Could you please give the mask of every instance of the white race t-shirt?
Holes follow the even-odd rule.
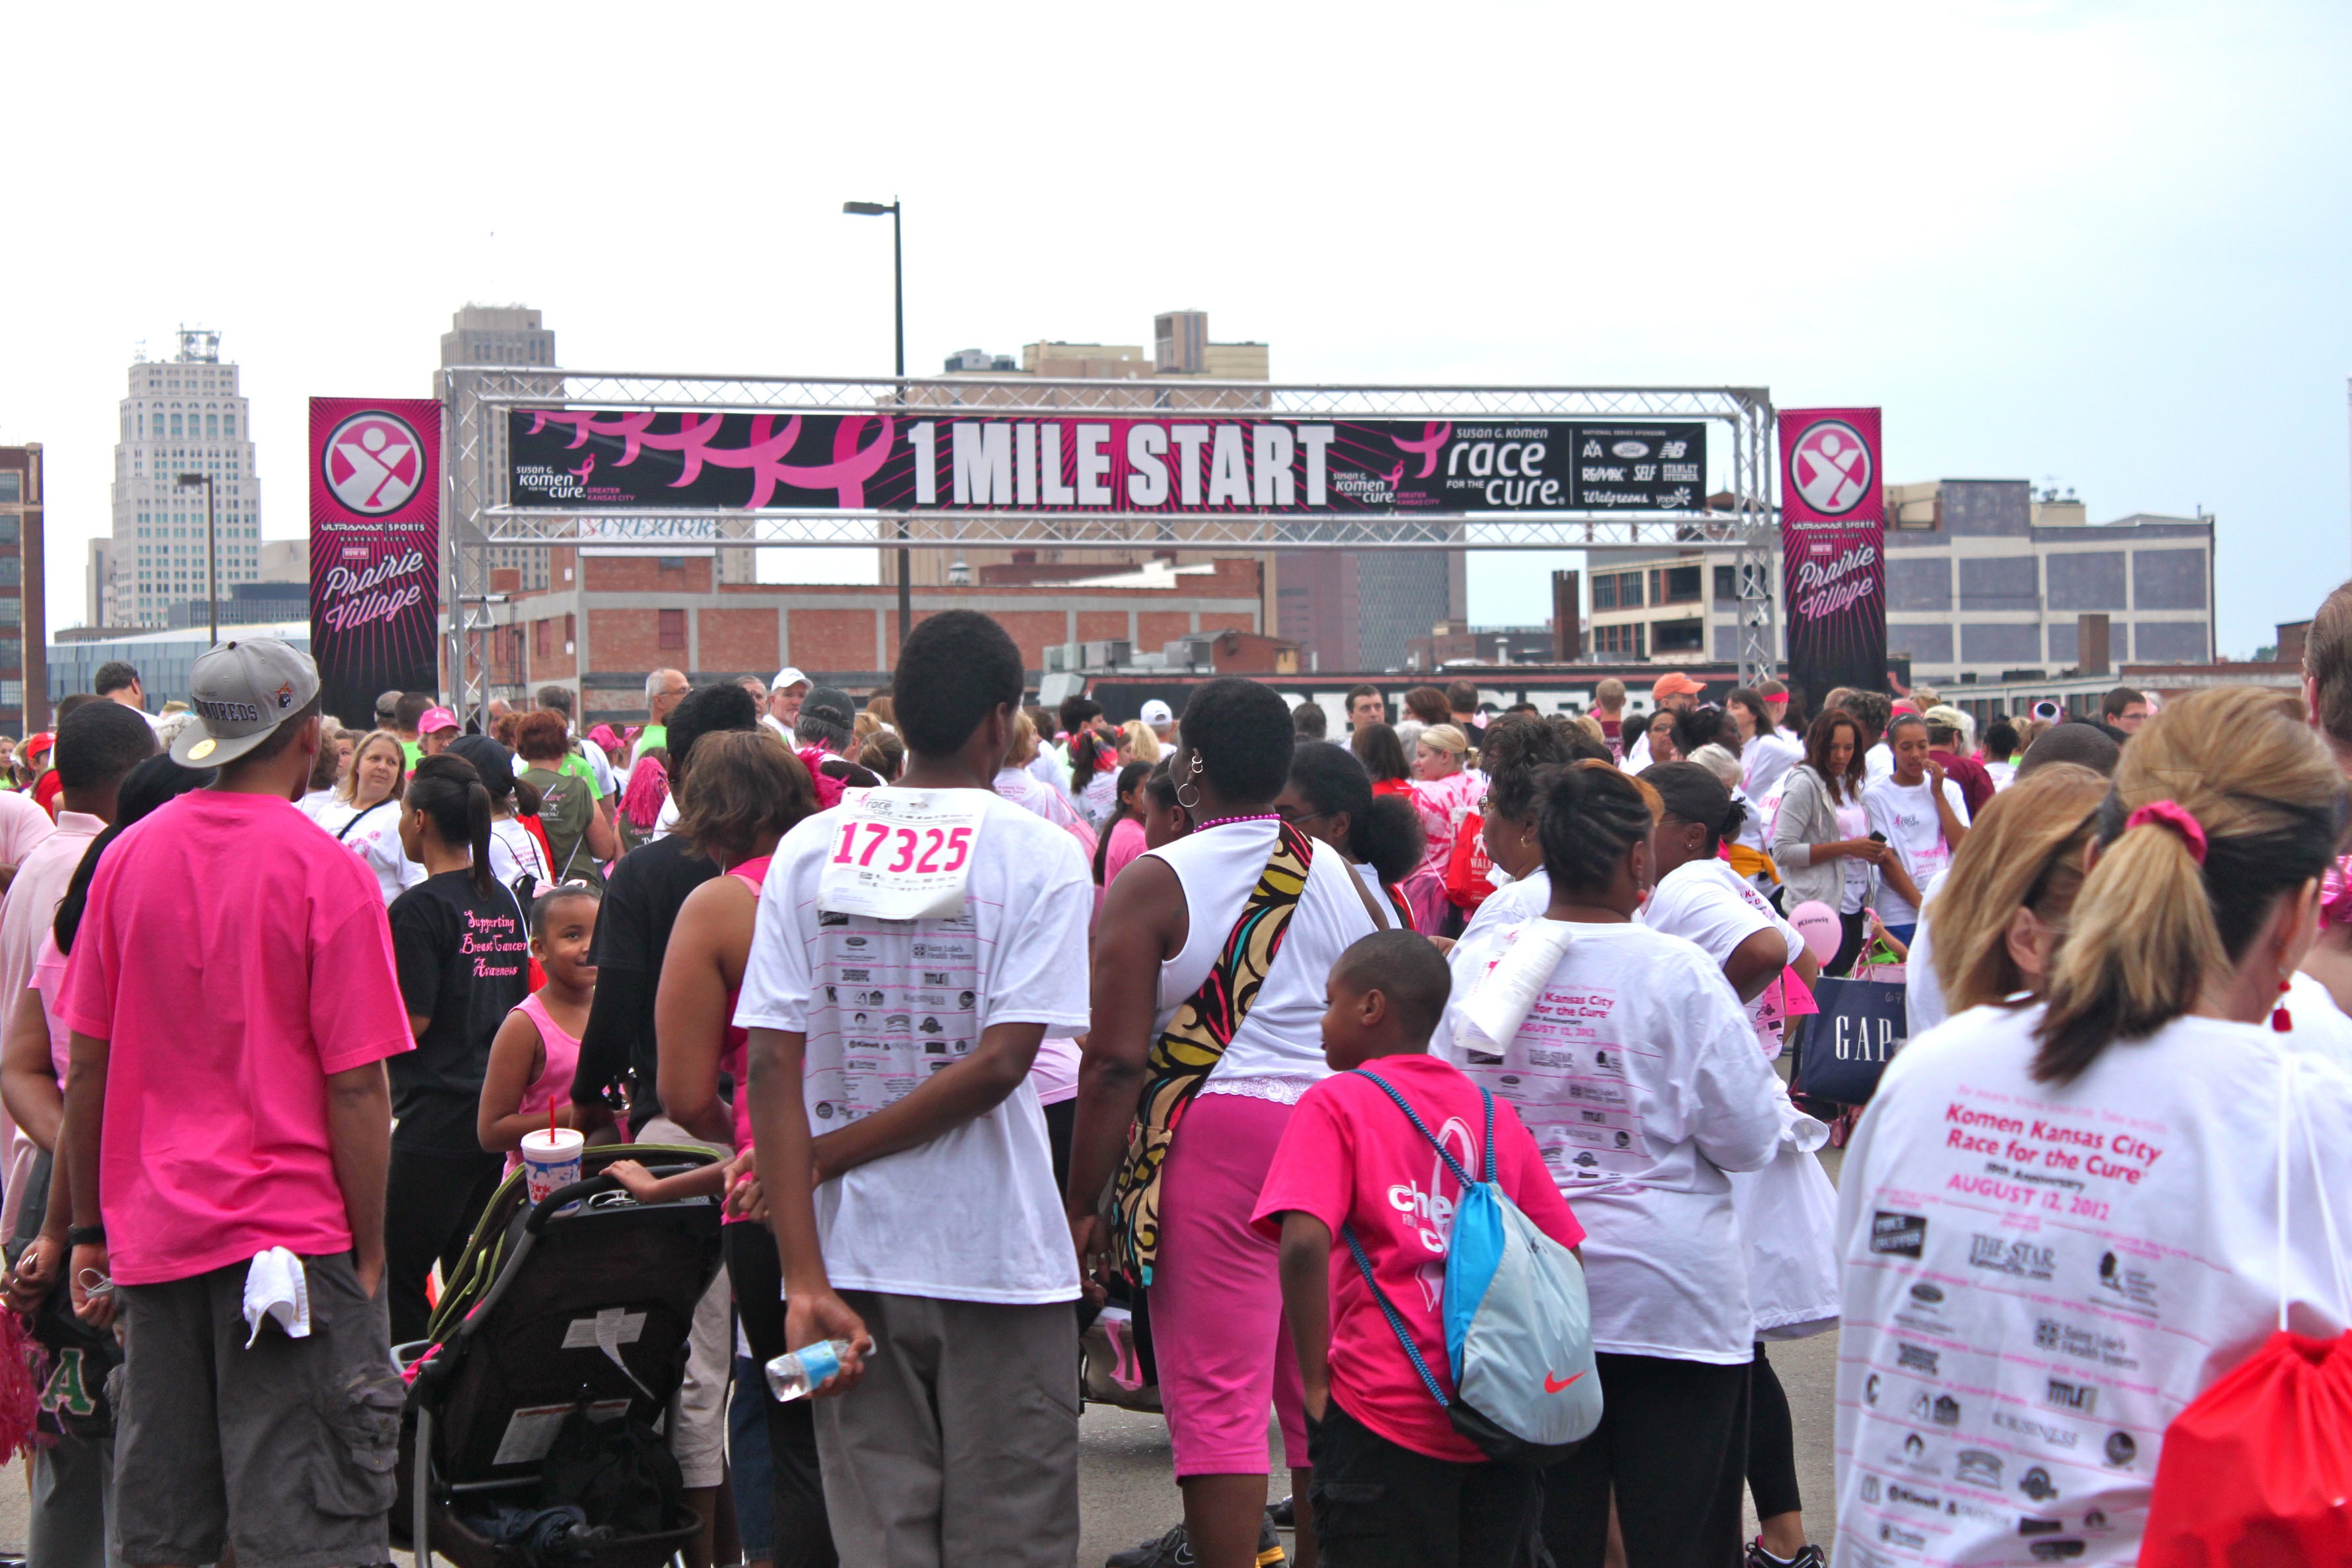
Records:
[[[1636,924],[1576,924],[1549,981],[1500,1058],[1455,1046],[1460,1009],[1491,965],[1530,922],[1458,942],[1452,956],[1454,990],[1432,1048],[1515,1108],[1588,1235],[1583,1247],[1595,1350],[1730,1365],[1751,1360],[1754,1328],[1745,1253],[1727,1171],[1758,1170],[1772,1160],[1784,1132],[1778,1084],[1741,1007],[1717,963],[1693,943]]]
[[[361,814],[349,803],[337,798],[322,808],[314,819],[320,827],[361,858],[376,879],[387,907],[405,889],[424,882],[427,874],[422,865],[407,859],[397,830],[403,806],[398,801],[386,800]]]
[[[1347,862],[1336,849],[1310,839],[1309,876],[1253,1005],[1203,1085],[1202,1093],[1235,1093],[1295,1104],[1307,1089],[1328,1075],[1320,1031],[1327,975],[1346,947],[1376,929]],[[1193,833],[1148,853],[1175,870],[1187,900],[1188,929],[1184,950],[1160,967],[1156,1027],[1165,1029],[1181,1005],[1196,993],[1212,970],[1276,846],[1276,822],[1240,821]]]
[[[1982,764],[1992,781],[1996,793],[2006,790],[2014,783],[2016,765],[2013,762],[1985,760]]]
[[[320,813],[335,802],[336,795],[333,786],[322,789],[309,790],[294,803],[302,813],[315,822]]]
[[[2278,1034],[2288,1046],[2322,1058],[2352,1074],[2352,1020],[2336,1005],[2325,984],[2300,970],[2291,977],[2289,988],[2281,999],[2292,1027]]]
[[[1851,915],[1859,912],[1867,901],[1875,870],[1869,862],[1852,855],[1838,858],[1842,869],[1840,913]],[[1832,807],[1841,839],[1849,842],[1865,838],[1871,826],[1868,810],[1859,799],[1852,799]]]
[[[1804,759],[1801,742],[1783,731],[1775,731],[1769,733],[1760,731],[1744,747],[1741,756],[1744,767],[1743,785],[1748,795],[1760,798],[1795,764]]]
[[[1039,753],[1027,765],[1025,771],[1043,784],[1052,788],[1067,805],[1069,798],[1066,763],[1057,764],[1054,751],[1049,747],[1041,747]]]
[[[1865,784],[1883,778],[1891,777],[1895,770],[1891,749],[1883,740],[1865,751]]]
[[[1934,970],[1931,945],[1931,928],[1934,921],[1934,899],[1950,874],[1948,866],[1921,889],[1924,901],[1912,939],[1907,945],[1907,958],[1906,969],[1906,1038],[1915,1038],[1946,1020],[1947,1010],[1939,981]]]
[[[1784,938],[1785,963],[1793,963],[1805,949],[1803,937],[1774,910],[1762,894],[1721,859],[1705,858],[1685,862],[1659,881],[1637,918],[1645,927],[1693,942],[1721,968],[1742,942],[1761,931],[1774,930]],[[1769,991],[1743,1006],[1768,1057],[1778,1055],[1780,1037],[1767,1027]]]
[[[2143,1041],[2113,1044],[2073,1083],[2052,1086],[2031,1077],[2039,1009],[1981,1006],[1955,1016],[1895,1056],[1843,1159],[1839,1208],[1844,1312],[1837,1390],[1838,1561],[1991,1564],[2034,1559],[2116,1564],[2137,1559],[2165,1429],[2185,1405],[2262,1344],[2277,1325],[2283,1292],[2294,1332],[2331,1339],[2352,1322],[2352,1301],[2337,1292],[2314,1189],[2328,1181],[2343,1222],[2341,1151],[2352,1145],[2352,1078],[2291,1050],[2267,1026],[2184,1017]],[[2282,1063],[2297,1057],[2292,1090],[2328,1164],[2315,1173],[2299,1132],[2289,1134],[2287,1266],[2282,1292],[2276,1195]]]
[[[1925,779],[1916,785],[1901,785],[1890,776],[1868,783],[1862,793],[1871,829],[1884,834],[1915,885],[1924,895],[1929,884],[1950,864],[1952,849],[1946,840],[1929,782]],[[1917,921],[1917,909],[1894,889],[1889,879],[1881,877],[1875,907],[1882,922],[1891,927],[1911,924]],[[1947,777],[1942,788],[1958,821],[1964,826],[1970,821],[1962,792],[1956,782]]]
[[[1473,911],[1457,942],[1503,927],[1542,916],[1549,907],[1550,893],[1548,870],[1538,862],[1524,878],[1505,880]]]
[[[1083,1032],[1088,1021],[1087,930],[1093,908],[1090,871],[1070,836],[986,790],[936,792],[979,811],[961,917],[898,921],[822,912],[818,882],[849,806],[835,807],[802,821],[779,845],[766,878],[734,1023],[804,1034],[803,1096],[812,1134],[820,1135],[902,1100],[928,1074],[954,1064],[994,1024],[1043,1023],[1049,1037]],[[997,1107],[926,1143],[858,1166],[816,1189],[816,1215],[830,1280],[837,1288],[1005,1305],[1073,1300],[1080,1286],[1035,1086],[1028,1077]]]
[[[539,891],[545,892],[554,880],[539,840],[521,822],[509,816],[491,821],[489,860],[494,879],[510,889],[525,871],[535,878]]]

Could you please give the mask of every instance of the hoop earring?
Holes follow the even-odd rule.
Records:
[[[1191,765],[1187,773],[1185,783],[1177,784],[1175,792],[1178,804],[1189,813],[1197,812],[1199,805],[1196,789],[1193,799],[1187,801],[1183,795],[1186,784],[1198,778],[1202,771],[1202,763],[1196,750],[1192,753]]]

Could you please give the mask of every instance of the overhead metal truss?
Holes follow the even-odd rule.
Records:
[[[1738,568],[1742,679],[1760,679],[1777,662],[1775,411],[1764,388],[1294,385],[1168,378],[1129,380],[967,376],[872,379],[583,372],[507,366],[457,366],[442,371],[451,594],[449,668],[467,704],[488,708],[488,550],[591,546],[662,552],[688,542],[740,548],[860,548],[1238,549],[1682,550],[1729,555]],[[1443,514],[1099,511],[945,509],[919,510],[686,508],[572,512],[508,505],[506,416],[518,406],[623,411],[684,407],[704,412],[1032,416],[1208,416],[1292,420],[1406,419],[1490,421],[1521,418],[1708,421],[1728,438],[1707,482],[1732,499],[1721,510]]]

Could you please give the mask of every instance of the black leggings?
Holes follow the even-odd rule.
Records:
[[[1842,931],[1840,946],[1831,963],[1825,968],[1824,973],[1835,976],[1845,976],[1863,953],[1867,931],[1866,913],[1863,910],[1848,913],[1841,912],[1839,916]]]
[[[1739,1561],[1743,1470],[1748,1449],[1750,1367],[1602,1352],[1594,1358],[1606,1398],[1601,1423],[1575,1454],[1544,1472],[1543,1542],[1560,1568],[1601,1568],[1606,1551],[1612,1489],[1628,1563],[1642,1568],[1724,1568]]]
[[[761,1393],[770,1448],[772,1495],[772,1560],[777,1568],[836,1568],[839,1560],[831,1536],[821,1478],[811,1399],[778,1402],[768,1391],[762,1377]],[[780,1260],[772,1234],[763,1224],[741,1223],[722,1227],[727,1266],[743,1330],[752,1355],[761,1366],[786,1352]]]
[[[1750,1382],[1750,1416],[1746,1474],[1759,1521],[1802,1510],[1796,1468],[1790,1407],[1780,1380],[1767,1359],[1764,1342],[1755,1343]]]
[[[481,1213],[504,1176],[504,1156],[498,1153],[430,1151],[394,1145],[391,1152],[384,1228],[391,1337],[394,1345],[424,1339],[431,1313],[425,1293],[426,1281],[435,1261],[441,1262],[446,1281]]]

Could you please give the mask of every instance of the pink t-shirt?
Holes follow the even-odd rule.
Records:
[[[100,1155],[100,1197],[114,1279],[133,1285],[177,1280],[244,1261],[275,1245],[306,1257],[346,1251],[352,1242],[331,1150],[325,1079],[413,1049],[381,892],[367,868],[284,799],[203,789],[171,801],[125,833],[100,862],[68,965],[64,1018],[73,1032],[110,1041]]]
[[[57,827],[47,810],[26,792],[0,791],[0,864],[19,865],[33,847],[50,836]]]
[[[513,1010],[528,1016],[539,1035],[544,1053],[544,1063],[539,1077],[525,1087],[517,1112],[530,1114],[535,1120],[547,1116],[551,1107],[569,1103],[571,1089],[576,1069],[580,1045],[579,1037],[564,1030],[548,1013],[539,994],[533,993]],[[510,1173],[521,1163],[520,1150],[508,1152],[506,1169]]]
[[[61,809],[55,828],[22,853],[15,879],[0,909],[0,994],[12,1006],[23,989],[37,984],[36,963],[47,940],[57,910],[89,845],[107,826],[100,817]],[[38,1149],[20,1130],[6,1131],[7,1158],[5,1194],[0,1194],[0,1234],[15,1235],[22,1194],[28,1183]],[[49,1019],[54,1042],[65,1039],[52,1011]],[[7,1129],[7,1117],[0,1110],[0,1129]],[[54,993],[44,1005],[53,1008]],[[32,826],[19,816],[18,826]]]
[[[65,1026],[61,1014],[69,960],[58,950],[53,932],[43,935],[32,973],[31,988],[38,992],[48,1033],[53,1069],[62,1092],[68,1077],[70,1055],[70,1030]]]
[[[1261,1190],[1253,1225],[1268,1238],[1279,1238],[1282,1215],[1292,1210],[1311,1215],[1331,1229],[1329,1366],[1333,1398],[1355,1419],[1402,1447],[1451,1462],[1479,1463],[1486,1457],[1454,1428],[1407,1357],[1339,1233],[1350,1223],[1383,1292],[1403,1320],[1426,1364],[1451,1398],[1453,1389],[1441,1316],[1446,1242],[1461,1185],[1433,1148],[1378,1084],[1357,1073],[1339,1073],[1308,1089],[1292,1114]],[[1466,1171],[1482,1173],[1484,1108],[1476,1085],[1454,1067],[1426,1055],[1381,1058],[1366,1066],[1400,1092]],[[1537,1145],[1507,1101],[1495,1106],[1497,1184],[1544,1233],[1564,1246],[1579,1246],[1585,1235],[1544,1165]]]
[[[1442,876],[1452,853],[1456,832],[1464,817],[1475,810],[1488,785],[1484,773],[1475,769],[1463,769],[1440,780],[1412,782],[1413,799],[1424,828],[1425,848],[1420,869],[1435,871]]]

